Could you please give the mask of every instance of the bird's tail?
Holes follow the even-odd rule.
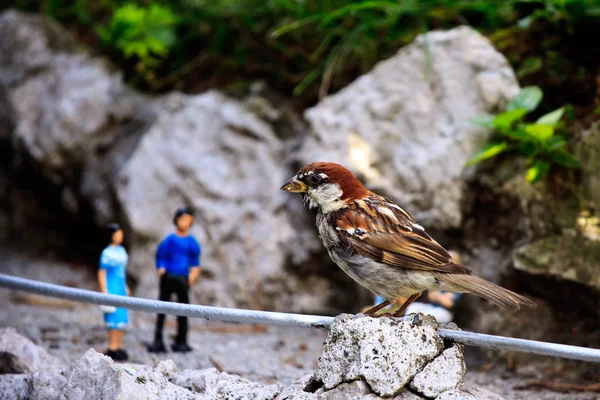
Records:
[[[536,304],[531,300],[521,295],[497,285],[477,276],[472,275],[452,274],[445,274],[438,278],[462,291],[473,293],[490,301],[499,306],[509,310],[518,310],[521,304],[528,306],[535,306]]]

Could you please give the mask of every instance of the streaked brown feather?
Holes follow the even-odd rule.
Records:
[[[345,208],[337,212],[333,217],[339,235],[346,235],[351,248],[355,253],[398,267],[418,270],[435,271],[458,274],[471,274],[470,270],[463,266],[453,263],[451,255],[414,222],[413,218],[403,209],[389,200],[377,195],[373,194],[366,198],[352,202]]]

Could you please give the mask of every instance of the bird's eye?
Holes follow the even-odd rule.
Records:
[[[310,179],[310,183],[315,184],[317,184],[321,182],[322,178],[318,175],[311,175]]]

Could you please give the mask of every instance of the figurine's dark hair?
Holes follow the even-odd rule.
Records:
[[[119,224],[115,223],[111,223],[107,225],[105,229],[106,233],[106,237],[109,244],[112,244],[112,240],[114,233],[120,230],[121,230],[121,228]]]
[[[185,215],[189,215],[193,217],[194,217],[194,210],[190,207],[182,207],[178,209],[177,209],[174,215],[173,220],[173,224],[177,226],[177,221],[181,216]]]

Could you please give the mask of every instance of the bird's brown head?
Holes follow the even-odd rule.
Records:
[[[338,164],[327,162],[318,162],[309,164],[304,167],[293,177],[286,182],[281,188],[282,190],[294,193],[302,193],[304,200],[310,209],[318,209],[323,213],[328,213],[337,210],[346,206],[347,202],[364,198],[370,193],[354,175],[349,170]]]

